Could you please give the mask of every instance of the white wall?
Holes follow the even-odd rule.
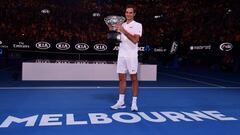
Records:
[[[27,62],[23,62],[22,67],[22,80],[101,80],[105,81],[118,80],[118,76],[116,72],[116,64],[92,64],[70,63],[43,63]],[[144,81],[156,81],[157,79],[157,66],[155,65],[143,65],[139,65],[138,79]]]

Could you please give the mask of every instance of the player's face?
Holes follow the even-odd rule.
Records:
[[[127,8],[125,12],[125,16],[127,20],[133,20],[135,15],[133,8]]]

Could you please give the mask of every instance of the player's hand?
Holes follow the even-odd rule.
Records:
[[[109,25],[107,25],[110,31],[111,31],[115,28],[113,26]]]
[[[118,32],[120,32],[124,33],[125,31],[125,30],[122,25],[118,24],[120,25],[117,25],[115,26]]]

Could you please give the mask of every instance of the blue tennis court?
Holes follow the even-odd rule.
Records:
[[[223,135],[237,135],[240,127],[240,92],[239,81],[237,75],[216,73],[198,70],[185,72],[184,70],[164,69],[164,68],[159,71],[158,81],[152,82],[140,82],[138,106],[139,106],[139,112],[130,112],[131,90],[130,86],[127,88],[126,99],[127,108],[118,110],[111,110],[110,106],[116,102],[118,93],[118,83],[113,81],[92,82],[90,81],[68,81],[36,82],[32,81],[26,82],[18,81],[6,83],[0,88],[0,135],[36,135],[44,134],[48,135],[53,134],[63,135],[70,134],[85,134],[89,135],[102,134],[123,134],[144,135],[146,134],[157,135],[161,134],[166,135],[174,135],[179,134],[190,135],[194,134],[199,135],[203,134],[208,135],[216,134]],[[11,84],[15,85],[9,86]]]
[[[240,18],[240,7],[239,0],[130,0],[125,1],[120,0],[0,0],[0,135],[240,135]],[[126,78],[134,82],[131,88],[131,81],[125,82],[125,76],[116,74],[116,70],[121,73],[127,70],[135,75]],[[125,83],[128,88],[124,96]],[[119,88],[119,79],[121,88]]]

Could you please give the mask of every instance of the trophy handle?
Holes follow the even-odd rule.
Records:
[[[121,16],[122,24],[125,20],[125,18]]]

